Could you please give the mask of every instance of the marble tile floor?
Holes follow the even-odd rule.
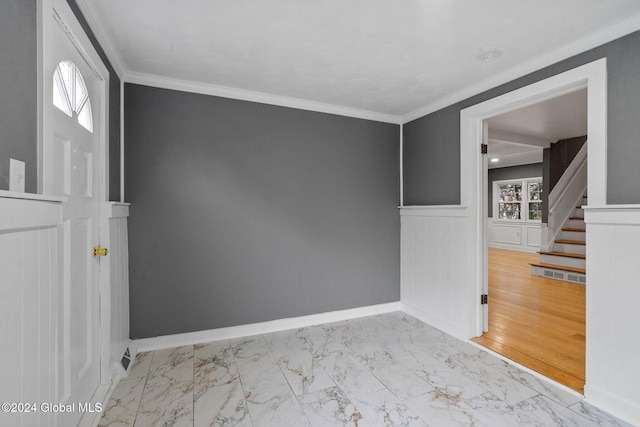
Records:
[[[144,427],[167,426],[296,426],[575,426],[631,426],[626,423],[583,402],[579,395],[565,390],[513,366],[473,345],[456,339],[401,312],[374,316],[280,332],[143,353],[138,355],[129,375],[117,385],[99,426],[135,426]]]

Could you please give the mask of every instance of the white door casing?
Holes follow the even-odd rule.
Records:
[[[59,281],[61,287],[59,304],[56,397],[59,404],[92,403],[101,380],[101,350],[99,296],[99,258],[93,258],[92,249],[100,243],[100,202],[106,199],[106,155],[108,100],[108,73],[65,0],[42,0],[42,98],[43,127],[40,141],[42,188],[43,194],[64,196],[62,226],[59,240],[62,263]],[[70,117],[53,104],[54,72],[61,60],[73,63],[82,76],[91,101],[93,132],[79,124],[77,110]],[[77,411],[60,413],[58,417],[58,425],[77,425],[84,414]]]
[[[484,237],[486,221],[486,210],[482,211],[483,187],[483,161],[478,145],[482,142],[484,130],[483,122],[488,118],[588,87],[588,133],[589,137],[588,156],[588,183],[589,205],[602,206],[606,205],[607,127],[607,96],[606,57],[584,65],[467,108],[461,111],[460,133],[461,165],[461,205],[469,207],[469,237],[468,256],[469,264],[467,274],[469,286],[465,301],[470,310],[467,338],[482,335],[485,321],[482,310],[477,302],[484,286],[484,266],[487,262],[484,247]]]
[[[482,239],[483,251],[482,256],[484,260],[483,264],[482,279],[482,294],[487,295],[486,303],[482,305],[482,313],[483,323],[482,328],[484,332],[488,332],[489,328],[489,324],[488,273],[488,240],[487,223],[488,203],[490,202],[488,199],[488,156],[486,153],[482,156],[482,172],[481,176],[482,182],[482,215],[484,215],[484,226],[482,232]],[[488,149],[489,139],[488,134],[489,132],[488,123],[485,119],[482,123],[482,144],[485,144]]]

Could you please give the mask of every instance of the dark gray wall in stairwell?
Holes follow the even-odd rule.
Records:
[[[443,205],[460,203],[460,110],[601,58],[607,58],[608,95],[607,140],[607,202],[611,204],[640,204],[640,170],[637,166],[640,162],[640,121],[637,117],[640,106],[640,32],[636,32],[557,63],[410,122],[404,125],[403,155],[404,201],[406,205]]]
[[[555,143],[551,144],[551,147],[544,150],[549,150],[549,178],[548,183],[549,187],[547,193],[548,194],[552,191],[564,173],[584,144],[587,139],[586,135],[558,141]]]
[[[549,207],[548,202],[549,195],[584,144],[588,136],[579,136],[576,137],[558,141],[552,144],[551,147],[543,150],[543,215],[542,222],[547,224],[548,218],[548,211]]]

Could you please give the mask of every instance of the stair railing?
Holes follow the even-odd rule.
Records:
[[[581,205],[583,197],[586,193],[587,187],[587,143],[586,141],[549,195],[548,229],[546,234],[547,238],[542,243],[543,250],[550,251],[566,220],[573,215],[576,207]]]

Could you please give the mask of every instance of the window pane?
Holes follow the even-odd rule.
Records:
[[[74,110],[79,112],[82,108],[84,103],[88,96],[88,94],[85,83],[79,70],[76,69],[75,76],[75,97]]]
[[[59,65],[54,72],[53,81],[53,104],[62,111],[70,117],[72,117],[72,110],[68,94],[64,85],[64,81],[62,75],[62,71],[60,65]]]
[[[522,184],[499,184],[500,197],[500,201],[508,201],[506,202],[521,201],[522,199]]]
[[[90,132],[93,132],[92,114],[91,109],[90,101],[86,99],[86,102],[82,108],[78,115],[78,123]]]
[[[542,200],[542,183],[538,182],[534,182],[536,183],[530,183],[528,184],[529,194],[529,200]]]
[[[521,219],[520,214],[520,203],[508,203],[500,202],[498,208],[498,215],[499,219],[513,220],[517,220]]]
[[[530,202],[529,205],[529,220],[542,220],[542,202]]]
[[[64,85],[65,89],[69,95],[71,99],[73,98],[71,91],[73,88],[73,83],[72,85],[74,74],[75,66],[71,62],[67,61],[63,61],[58,64],[57,70],[59,70],[63,85]]]
[[[93,132],[93,127],[92,112],[87,88],[83,78],[80,72],[72,62],[68,61],[62,61],[57,66],[53,76],[53,101],[54,105],[66,113],[68,116],[73,117],[73,112],[78,113],[78,123],[90,132]]]

